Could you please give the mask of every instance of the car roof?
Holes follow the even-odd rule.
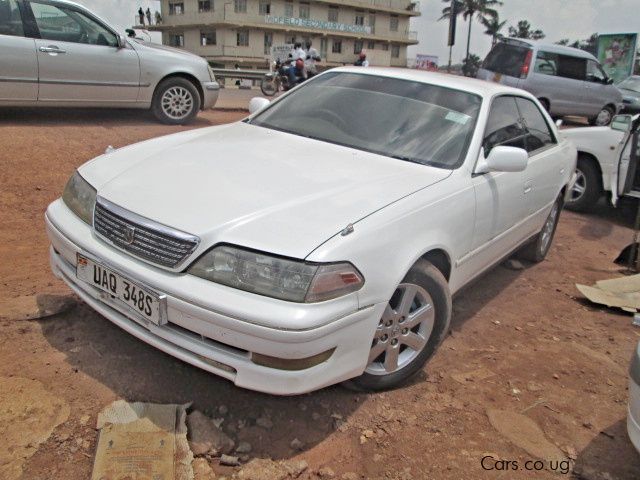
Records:
[[[546,42],[539,40],[534,40],[508,37],[500,40],[501,43],[514,44],[522,43],[527,44],[537,50],[541,50],[553,53],[565,54],[576,57],[592,59],[596,59],[592,54],[582,49]]]
[[[445,73],[426,71],[417,69],[386,67],[354,67],[340,67],[329,70],[331,72],[345,72],[381,76],[430,84],[472,93],[485,98],[489,98],[498,94],[513,94],[533,98],[531,94],[523,90],[488,81]]]

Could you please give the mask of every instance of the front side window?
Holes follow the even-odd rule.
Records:
[[[328,14],[328,21],[333,22],[338,22],[339,9],[336,7],[329,7]]]
[[[237,31],[237,46],[249,47],[249,31],[247,30],[241,30]]]
[[[234,0],[234,12],[237,13],[246,13],[247,11],[247,1],[245,0]]]
[[[485,158],[488,156],[492,148],[496,146],[508,146],[526,149],[525,139],[527,133],[520,118],[520,114],[515,101],[514,97],[506,96],[502,96],[495,99],[492,103],[483,140],[483,146]]]
[[[467,92],[429,84],[375,75],[331,72],[317,77],[303,84],[250,120],[251,124],[378,154],[404,161],[450,169],[460,166],[466,156],[469,143],[474,131],[482,99],[478,96]],[[394,112],[393,119],[379,112]]]
[[[182,15],[184,12],[184,2],[169,2],[169,15]]]
[[[211,30],[209,31],[205,31],[201,32],[200,39],[201,37],[201,45],[204,46],[212,45],[216,45],[216,32],[215,30]]]
[[[212,1],[210,0],[199,0],[198,3],[198,11],[201,12],[208,12],[212,10]]]
[[[341,40],[333,40],[332,49],[332,53],[342,53],[342,44]]]
[[[551,145],[555,145],[556,141],[550,128],[539,108],[530,100],[519,97],[515,100],[525,128],[527,132],[526,141],[526,151],[533,152]]]
[[[597,62],[593,60],[588,60],[587,65],[587,76],[586,74],[587,81],[598,83],[605,83],[608,77]]]
[[[100,23],[75,9],[66,7],[34,2],[30,3],[41,38],[47,40],[104,46],[117,47],[118,43],[117,36]]]
[[[390,20],[390,30],[394,32],[397,32],[398,30],[399,20],[398,16],[394,15],[391,15]]]
[[[299,9],[299,17],[303,19],[309,19],[310,17],[310,4],[306,2],[300,2]]]
[[[24,36],[22,20],[21,15],[16,0],[0,0],[0,35],[19,36]]]

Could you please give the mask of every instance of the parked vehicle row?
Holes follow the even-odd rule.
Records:
[[[596,58],[589,53],[579,49],[531,40],[506,38],[495,45],[487,56],[478,72],[476,77],[523,89],[533,94],[553,117],[574,115],[587,117],[592,125],[605,126],[610,123],[614,115],[620,111],[623,106],[623,96],[604,71]]]
[[[200,57],[177,49],[126,38],[84,7],[65,0],[1,0],[0,5],[0,50],[2,54],[2,67],[0,71],[0,106],[107,107],[151,109],[158,120],[170,124],[187,123],[195,118],[199,110],[213,107],[217,99],[219,87],[207,62]]]

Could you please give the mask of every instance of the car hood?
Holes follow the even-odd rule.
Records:
[[[622,93],[623,97],[627,98],[628,97],[633,99],[636,100],[640,99],[640,92],[636,92],[636,91],[618,87],[621,93]]]
[[[200,237],[202,250],[218,243],[230,243],[291,257],[304,258],[319,245],[342,230],[348,223],[354,223],[399,199],[449,176],[450,171],[403,161],[243,123],[236,123],[224,126],[201,129],[151,140],[120,149],[100,157],[80,168],[80,174],[97,189],[99,196],[149,219]]]
[[[177,56],[194,60],[203,61],[202,57],[187,51],[177,48],[145,41],[146,40],[140,39],[135,39],[131,41],[134,43],[134,48],[138,47],[142,49],[149,49],[149,50],[167,53],[170,53]]]

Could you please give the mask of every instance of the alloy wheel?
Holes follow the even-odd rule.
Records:
[[[187,117],[192,111],[194,102],[191,92],[185,88],[180,86],[175,86],[166,90],[161,99],[161,106],[164,113],[169,117],[175,120],[178,120]]]
[[[612,118],[612,115],[608,108],[603,108],[598,114],[596,118],[595,123],[597,126],[605,126],[609,124]]]
[[[570,202],[575,202],[579,200],[584,194],[586,190],[586,177],[580,169],[576,169],[576,180],[570,194]]]
[[[426,345],[434,328],[435,312],[432,298],[426,290],[419,285],[408,283],[402,283],[398,287],[385,309],[376,331],[370,352],[368,365],[364,372],[374,375],[387,375],[400,370],[414,360]]]
[[[553,235],[554,228],[555,226],[559,211],[559,203],[555,202],[543,228],[541,237],[540,246],[541,252],[546,252],[550,245]]]

